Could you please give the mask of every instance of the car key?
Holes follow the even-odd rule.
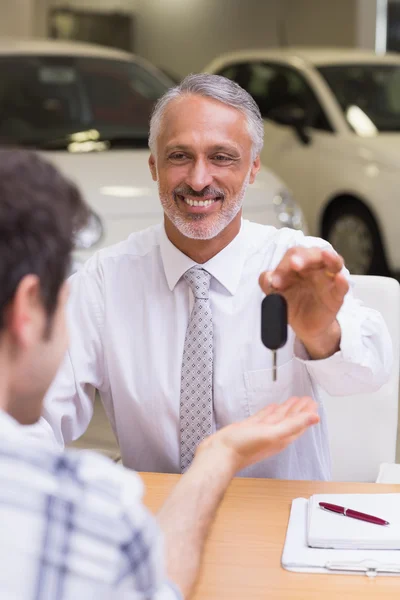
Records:
[[[273,293],[263,299],[261,307],[261,335],[262,343],[273,352],[273,381],[277,380],[277,350],[283,347],[287,341],[288,320],[287,315],[287,303],[285,298],[281,294]]]

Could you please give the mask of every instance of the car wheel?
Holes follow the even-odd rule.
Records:
[[[347,269],[353,274],[365,274],[386,275],[388,271],[387,264],[381,238],[376,222],[367,208],[356,200],[347,199],[329,208],[324,220],[323,227],[323,236],[344,259]]]

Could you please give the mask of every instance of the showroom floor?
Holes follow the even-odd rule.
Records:
[[[83,448],[103,449],[106,453],[112,457],[116,456],[118,452],[118,447],[115,438],[106,418],[101,402],[97,399],[95,407],[94,417],[85,435],[79,440],[73,444],[74,447]],[[396,457],[396,462],[400,464],[400,428],[398,425],[398,437]]]

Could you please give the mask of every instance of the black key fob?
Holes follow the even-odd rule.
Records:
[[[288,324],[287,309],[287,303],[284,297],[277,293],[272,293],[263,299],[261,307],[261,335],[262,343],[269,349],[275,351],[283,347],[287,341]]]

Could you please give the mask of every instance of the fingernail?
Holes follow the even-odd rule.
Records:
[[[270,286],[271,284],[271,272],[265,272],[264,274],[264,278],[263,283],[266,285]]]
[[[294,256],[292,259],[292,265],[298,267],[298,268],[302,268],[304,266],[304,262],[302,258],[297,256]]]

